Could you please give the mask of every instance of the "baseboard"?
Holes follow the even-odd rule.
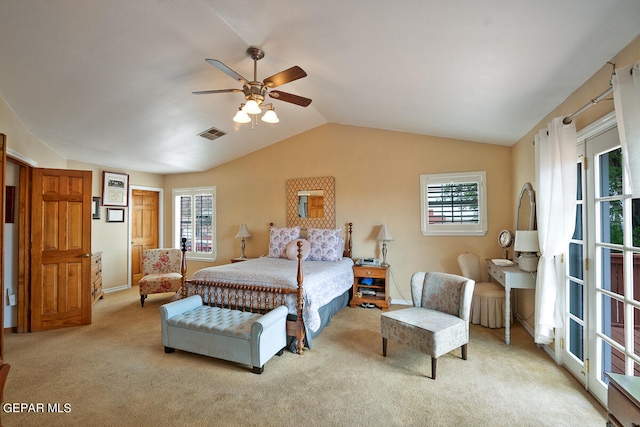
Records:
[[[411,301],[406,300],[392,299],[391,302],[391,304],[404,305],[409,305],[409,306],[413,305],[413,302]]]
[[[123,284],[123,285],[115,287],[108,288],[104,288],[103,291],[105,294],[118,291],[126,290],[131,288],[132,287],[128,284]]]
[[[7,333],[17,333],[17,327],[13,326],[15,327],[12,327],[4,328],[4,332]]]

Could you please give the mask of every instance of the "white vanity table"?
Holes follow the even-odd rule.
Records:
[[[499,266],[490,260],[486,260],[489,279],[501,284],[505,289],[505,321],[505,344],[510,345],[510,330],[511,308],[511,289],[535,289],[536,281],[536,273],[527,272],[520,269],[516,263],[510,266]]]

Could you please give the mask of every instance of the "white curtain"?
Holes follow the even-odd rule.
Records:
[[[640,197],[640,62],[635,63],[637,64],[617,69],[612,79],[614,98],[614,102],[619,136],[625,161],[625,169],[630,179],[633,198]]]
[[[535,295],[535,342],[539,344],[550,344],[554,337],[554,328],[562,326],[562,320],[557,304],[557,293],[558,285],[554,257],[566,251],[574,230],[576,213],[577,157],[575,124],[564,125],[561,118],[555,118],[549,123],[548,128],[540,131],[536,137],[536,178],[537,186],[536,209],[539,241],[541,257],[538,265]]]

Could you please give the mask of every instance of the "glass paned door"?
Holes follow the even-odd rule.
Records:
[[[638,255],[640,249],[638,245],[640,230],[640,222],[636,215],[639,211],[638,199],[631,199],[628,181],[623,169],[623,159],[616,127],[587,142],[588,157],[593,163],[593,169],[590,174],[589,197],[589,240],[594,243],[587,248],[594,265],[589,271],[589,280],[593,282],[593,305],[590,310],[594,325],[589,337],[590,368],[589,377],[589,388],[598,399],[605,403],[608,380],[606,373],[610,372],[640,376],[640,370],[637,366],[640,362],[640,281],[637,277],[640,273]]]
[[[576,197],[576,221],[573,235],[569,245],[567,258],[564,264],[565,314],[565,320],[563,354],[563,360],[568,369],[581,381],[586,384],[586,371],[584,365],[587,358],[586,337],[587,328],[586,309],[586,282],[585,278],[586,230],[585,187],[584,170],[584,144],[579,144],[578,148],[579,158],[576,167],[577,180]]]

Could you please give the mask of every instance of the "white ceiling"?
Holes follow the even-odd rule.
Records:
[[[0,95],[36,137],[66,158],[117,168],[158,173],[202,171],[320,125],[330,122],[507,145],[512,145],[640,33],[640,1],[636,0],[322,0],[179,0],[0,0]],[[258,81],[298,64],[309,76],[277,88],[314,100],[307,108],[274,100],[280,124],[236,125],[231,119],[244,98],[240,93],[193,96],[192,91],[241,87],[240,83],[205,62],[205,58],[218,59],[243,76],[253,79],[253,62],[246,55],[247,46],[260,46],[267,54],[258,64]],[[197,135],[213,126],[229,134],[213,142]]]

